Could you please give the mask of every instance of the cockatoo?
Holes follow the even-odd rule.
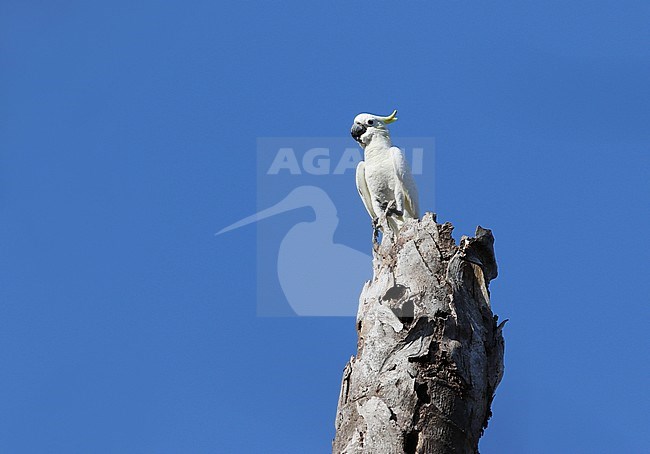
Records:
[[[363,113],[356,116],[351,131],[352,136],[364,150],[364,161],[359,162],[356,171],[356,185],[364,205],[373,222],[373,241],[377,240],[377,229],[381,226],[382,218],[385,218],[395,236],[406,219],[419,219],[419,210],[417,189],[408,164],[402,150],[392,145],[389,132],[386,125],[397,120],[395,110],[392,114],[386,117]]]

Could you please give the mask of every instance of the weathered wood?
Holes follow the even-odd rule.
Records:
[[[488,283],[497,276],[497,267],[493,251],[493,237],[489,230],[478,227],[475,238],[463,237],[459,246],[453,241],[451,224],[437,224],[433,214],[427,213],[421,221],[408,221],[396,240],[386,235],[375,252],[373,261],[374,277],[363,287],[357,316],[358,352],[345,367],[339,399],[333,448],[334,454],[373,453],[424,453],[428,454],[477,453],[479,439],[491,415],[490,408],[495,391],[502,377],[504,343],[497,317],[491,313]]]

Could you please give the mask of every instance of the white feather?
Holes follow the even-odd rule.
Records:
[[[403,151],[397,147],[391,147],[390,151],[392,158],[393,166],[397,177],[396,186],[396,193],[401,192],[403,196],[403,207],[404,217],[418,219],[419,217],[419,211],[418,192],[407,161]],[[398,210],[400,208],[398,203]]]
[[[373,209],[372,204],[372,200],[367,184],[365,176],[365,165],[364,161],[360,161],[357,166],[356,171],[356,183],[357,189],[364,205],[368,213],[372,219],[378,218]]]

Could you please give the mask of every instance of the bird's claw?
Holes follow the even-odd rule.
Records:
[[[388,203],[384,204],[385,205],[381,207],[384,209],[384,215],[387,217],[391,215],[396,215],[400,217],[403,215],[403,211],[397,209],[396,202],[393,200]]]
[[[372,228],[373,232],[372,239],[373,244],[377,244],[378,242],[379,228],[379,219],[375,217],[372,221]]]

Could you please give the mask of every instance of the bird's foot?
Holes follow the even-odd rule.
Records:
[[[378,243],[379,229],[379,218],[374,218],[372,221],[372,229],[373,233],[372,236],[372,240],[373,244],[377,244]]]
[[[384,215],[387,217],[392,215],[396,215],[400,217],[403,216],[403,211],[398,209],[396,205],[396,202],[393,200],[386,204],[385,207],[381,207],[384,209]]]

